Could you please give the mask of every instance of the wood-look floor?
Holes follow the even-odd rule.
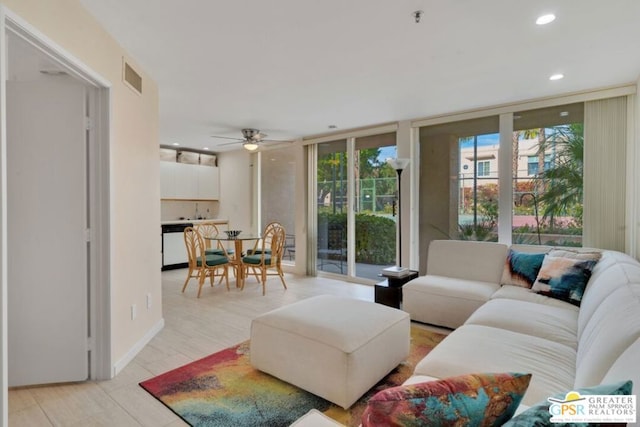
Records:
[[[186,426],[184,422],[141,388],[139,382],[249,339],[250,323],[254,317],[278,307],[313,296],[323,294],[341,295],[373,301],[374,286],[354,284],[330,279],[286,275],[288,290],[284,290],[277,277],[268,279],[266,296],[262,296],[261,288],[253,277],[248,279],[243,292],[232,287],[229,293],[223,285],[203,287],[201,299],[196,298],[197,284],[193,279],[184,295],[180,292],[187,270],[162,272],[164,328],[115,379],[104,381],[10,389],[9,394],[9,425],[22,427],[71,426],[147,426],[151,427],[170,426]]]

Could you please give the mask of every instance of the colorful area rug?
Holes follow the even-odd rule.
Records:
[[[443,339],[443,335],[412,326],[411,331],[411,346],[409,358],[389,374],[347,410],[312,394],[255,369],[250,364],[249,341],[245,342],[140,383],[142,387],[189,424],[196,427],[212,426],[219,427],[266,427],[288,426],[314,407],[318,410],[347,426],[358,426],[368,399],[379,390],[401,384],[410,376],[416,364]]]

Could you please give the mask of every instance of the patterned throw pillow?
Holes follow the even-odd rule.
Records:
[[[539,426],[568,427],[588,427],[598,426],[601,424],[595,423],[550,423],[551,415],[549,411],[551,403],[547,400],[536,404],[513,418],[503,426],[506,427],[535,427]],[[606,384],[575,390],[581,395],[630,395],[632,391],[632,381],[627,381],[611,384]],[[560,400],[564,399],[568,392],[563,392],[550,397]]]
[[[597,252],[576,252],[564,250],[552,250],[545,257],[535,282],[532,287],[533,291],[543,295],[562,300],[578,306],[580,305],[587,283],[591,275],[593,268],[601,257],[601,253]]]
[[[459,425],[500,426],[512,417],[529,385],[531,374],[508,373],[485,374],[472,374],[416,384],[395,387],[380,391],[370,399],[362,417],[362,427],[397,426],[448,426]]]
[[[544,259],[546,253],[531,253],[521,252],[510,249],[507,256],[501,281],[501,285],[512,285],[527,288],[531,288],[536,279]]]

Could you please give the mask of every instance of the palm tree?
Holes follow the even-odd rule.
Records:
[[[548,138],[556,144],[556,154],[555,159],[550,168],[541,172],[539,176],[546,186],[546,191],[539,198],[543,207],[543,218],[547,218],[562,215],[577,208],[578,220],[581,220],[583,197],[583,169],[584,149],[583,126],[582,122],[554,127]]]

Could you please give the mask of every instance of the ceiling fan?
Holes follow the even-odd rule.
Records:
[[[219,145],[222,146],[242,143],[243,147],[249,151],[256,151],[263,143],[272,142],[294,142],[289,140],[282,140],[264,139],[268,136],[257,129],[251,128],[245,128],[241,130],[243,138],[236,138],[220,136],[211,136],[215,138],[228,139],[236,140],[236,141]]]

